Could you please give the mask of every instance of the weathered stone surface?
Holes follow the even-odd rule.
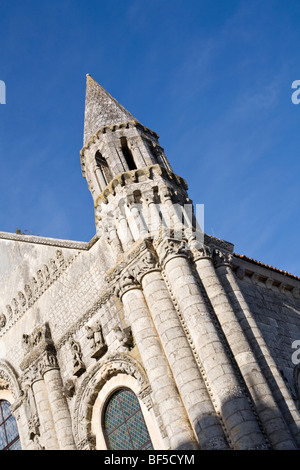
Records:
[[[295,342],[300,341],[300,279],[235,253],[231,243],[203,234],[188,216],[192,203],[188,197],[186,181],[174,174],[155,133],[142,125],[88,75],[87,82],[84,147],[81,152],[81,165],[94,201],[97,235],[87,243],[0,232],[0,398],[9,401],[18,425],[22,448],[39,450],[106,449],[107,444],[102,423],[107,401],[117,389],[128,388],[136,393],[154,449],[300,449],[300,392],[299,367],[292,358]]]

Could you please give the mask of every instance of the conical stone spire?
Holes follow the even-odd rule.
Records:
[[[84,146],[88,142],[93,135],[103,126],[125,122],[132,120],[138,122],[136,118],[130,113],[88,74],[87,73],[85,111],[84,132]]]

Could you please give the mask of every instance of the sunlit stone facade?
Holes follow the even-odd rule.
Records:
[[[300,445],[299,370],[293,347],[300,338],[300,281],[297,277],[235,253],[233,244],[205,234],[197,222],[184,179],[174,173],[155,132],[145,127],[88,75],[83,146],[80,154],[82,171],[94,200],[96,235],[90,242],[77,242],[0,232],[0,434],[1,449],[14,445],[25,450],[184,449],[298,449]],[[6,434],[8,410],[15,427]]]

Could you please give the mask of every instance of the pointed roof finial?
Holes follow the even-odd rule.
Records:
[[[88,142],[91,137],[103,126],[134,120],[138,120],[130,113],[114,98],[88,74],[87,75],[85,109],[84,132],[84,146]]]

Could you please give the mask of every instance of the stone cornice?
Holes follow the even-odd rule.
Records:
[[[276,269],[272,269],[262,263],[249,261],[246,257],[242,257],[234,254],[232,258],[232,268],[238,279],[248,282],[254,283],[255,285],[274,290],[286,295],[291,295],[296,299],[300,299],[300,280],[295,276],[288,276],[286,273]]]
[[[266,264],[248,257],[244,255],[241,255],[234,253],[234,259],[242,260],[242,262],[246,262],[248,265],[251,264],[256,265],[258,269],[261,268],[272,271],[273,272],[281,276],[284,276],[289,278],[298,282],[300,281],[299,277],[288,272]]]
[[[121,173],[114,177],[94,202],[95,209],[100,202],[107,204],[109,195],[116,195],[116,187],[122,187],[132,183],[138,183],[141,179],[144,183],[144,177],[152,178],[154,174],[157,174],[163,178],[166,178],[177,186],[182,187],[187,191],[188,187],[186,181],[181,177],[177,175],[171,171],[165,168],[158,164],[154,164],[146,167],[133,170],[126,172]]]
[[[45,245],[52,246],[60,248],[67,248],[71,249],[87,251],[95,244],[98,239],[97,233],[89,242],[84,242],[68,240],[50,238],[46,237],[42,237],[31,235],[25,235],[17,234],[6,232],[0,232],[0,239],[34,244]]]
[[[159,139],[159,135],[155,132],[141,124],[138,120],[132,120],[124,122],[108,125],[102,126],[89,140],[82,148],[79,155],[83,156],[85,150],[89,149],[91,145],[97,141],[101,135],[105,134],[112,133],[118,130],[128,128],[136,128],[152,136],[156,139]]]

